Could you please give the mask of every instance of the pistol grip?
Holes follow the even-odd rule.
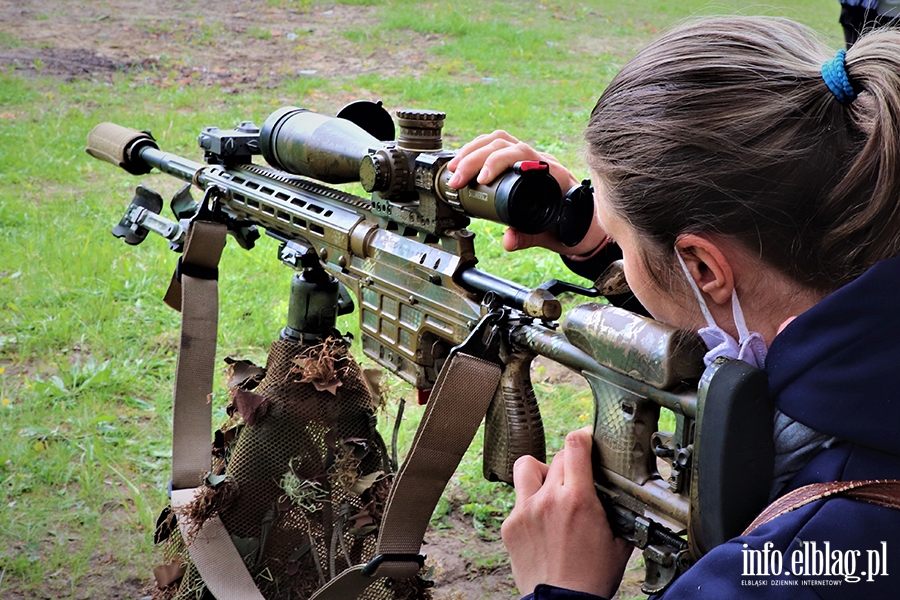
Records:
[[[528,352],[517,352],[507,357],[497,391],[489,406],[485,421],[483,464],[483,476],[490,481],[502,481],[509,484],[513,484],[513,465],[520,456],[531,455],[542,461],[546,461],[546,448],[543,424],[530,377],[530,366],[535,354]]]

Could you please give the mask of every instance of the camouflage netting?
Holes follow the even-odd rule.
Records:
[[[185,511],[200,521],[218,513],[266,600],[306,600],[323,584],[348,567],[369,561],[375,554],[378,527],[390,487],[391,470],[382,439],[376,429],[375,404],[357,363],[350,356],[343,342],[331,339],[314,347],[276,340],[271,346],[265,371],[245,361],[231,361],[229,386],[231,390],[230,420],[216,435],[213,451],[216,473],[207,478],[207,490]],[[212,598],[190,561],[180,584],[158,589],[155,598],[190,600]],[[370,587],[364,598],[374,600],[430,598],[427,581],[415,580],[387,586],[379,583]],[[167,563],[188,555],[176,527],[166,541]]]

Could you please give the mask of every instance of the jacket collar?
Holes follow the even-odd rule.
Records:
[[[789,324],[773,341],[766,360],[770,391],[780,411],[817,431],[900,455],[900,444],[894,428],[900,420],[900,256],[877,264],[856,280],[834,292]]]

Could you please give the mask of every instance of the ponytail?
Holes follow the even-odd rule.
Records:
[[[848,51],[845,64],[848,78],[859,93],[859,98],[844,110],[849,111],[848,129],[864,140],[861,149],[853,159],[845,175],[828,195],[823,204],[823,217],[835,225],[823,237],[822,254],[842,257],[850,269],[848,275],[851,279],[876,262],[900,254],[900,31],[884,29],[875,31],[863,37]]]

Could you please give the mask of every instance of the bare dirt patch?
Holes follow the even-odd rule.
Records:
[[[60,0],[0,1],[0,31],[5,35],[0,44],[0,64],[22,72],[39,73],[68,79],[105,78],[124,72],[137,81],[159,85],[218,85],[231,92],[246,87],[272,87],[289,77],[351,77],[374,72],[388,77],[400,74],[415,74],[427,68],[427,49],[442,42],[439,35],[408,32],[403,43],[379,46],[377,51],[365,45],[365,32],[377,24],[374,6],[317,5],[305,10],[259,2],[223,0],[214,4],[184,0],[178,2],[122,0],[74,4]]]
[[[441,528],[428,530],[422,552],[428,555],[428,563],[435,566],[434,600],[515,600],[521,597],[516,589],[508,559],[508,555],[497,531],[487,531],[475,526],[472,520],[461,512],[455,497],[458,493],[451,488],[448,492],[453,509],[449,515],[443,519]],[[644,574],[640,559],[640,551],[636,550],[633,554],[616,598],[626,600],[644,596],[640,590]]]
[[[427,533],[422,551],[428,556],[428,563],[434,565],[436,586],[434,593],[435,600],[476,600],[485,599],[512,600],[520,597],[516,592],[506,552],[497,532],[480,532],[473,524],[470,517],[465,516],[455,507],[448,516],[442,520],[442,527],[438,529],[431,528]]]

